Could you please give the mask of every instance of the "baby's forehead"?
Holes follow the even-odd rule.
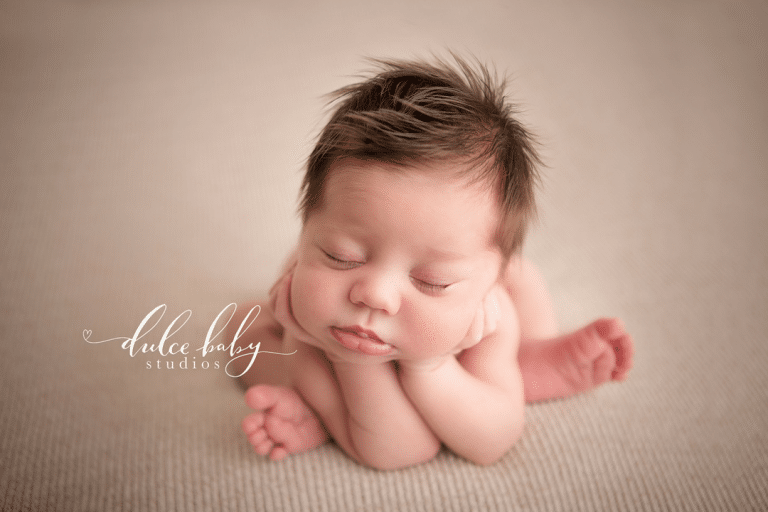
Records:
[[[398,162],[391,162],[384,160],[346,158],[335,162],[329,167],[325,182],[327,187],[328,181],[333,181],[337,184],[343,184],[345,175],[364,173],[379,173],[396,177],[423,177],[435,180],[435,182],[452,183],[469,187],[476,187],[486,190],[488,199],[494,199],[493,192],[497,179],[485,163],[465,162],[458,158],[454,160],[441,159]],[[389,184],[393,186],[408,186],[407,181],[391,180]]]
[[[393,163],[380,161],[348,159],[335,165],[329,169],[320,203],[326,207],[355,209],[372,207],[377,205],[386,209],[401,208],[415,212],[420,211],[426,205],[434,205],[430,210],[448,208],[452,211],[463,210],[468,214],[482,211],[494,218],[494,224],[500,221],[503,213],[496,186],[487,175],[483,175],[475,168],[456,162]],[[384,197],[390,198],[384,205],[379,199]],[[419,194],[409,193],[415,189]]]

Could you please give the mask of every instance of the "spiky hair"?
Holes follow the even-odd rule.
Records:
[[[300,209],[304,222],[322,204],[324,186],[333,163],[346,158],[380,161],[403,166],[421,162],[460,161],[475,172],[473,178],[490,184],[497,193],[501,215],[497,242],[506,258],[520,249],[526,229],[535,212],[534,191],[538,177],[537,167],[540,161],[531,135],[515,117],[516,112],[505,97],[506,83],[478,61],[471,63],[453,54],[453,63],[437,58],[430,62],[421,60],[391,60],[371,59],[375,70],[361,82],[346,86],[331,93],[329,104],[334,107],[330,119],[321,132],[309,158],[303,183]]]

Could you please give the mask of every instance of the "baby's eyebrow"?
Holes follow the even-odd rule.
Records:
[[[450,250],[448,249],[430,248],[428,252],[430,257],[437,260],[450,262],[451,261],[464,260],[469,256],[462,252]]]

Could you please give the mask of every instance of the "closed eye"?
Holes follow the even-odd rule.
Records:
[[[426,293],[434,294],[435,293],[439,293],[445,291],[451,284],[436,284],[424,281],[416,278],[412,278],[415,285],[418,289]]]
[[[323,250],[322,251],[326,258],[336,266],[345,269],[350,269],[360,265],[360,263],[355,261],[345,260],[332,255],[327,252]]]

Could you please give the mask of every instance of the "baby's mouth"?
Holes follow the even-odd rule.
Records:
[[[331,332],[334,338],[343,346],[348,349],[368,355],[386,355],[395,348],[391,345],[384,342],[372,331],[363,328],[359,326],[352,326],[348,327],[331,327]]]

